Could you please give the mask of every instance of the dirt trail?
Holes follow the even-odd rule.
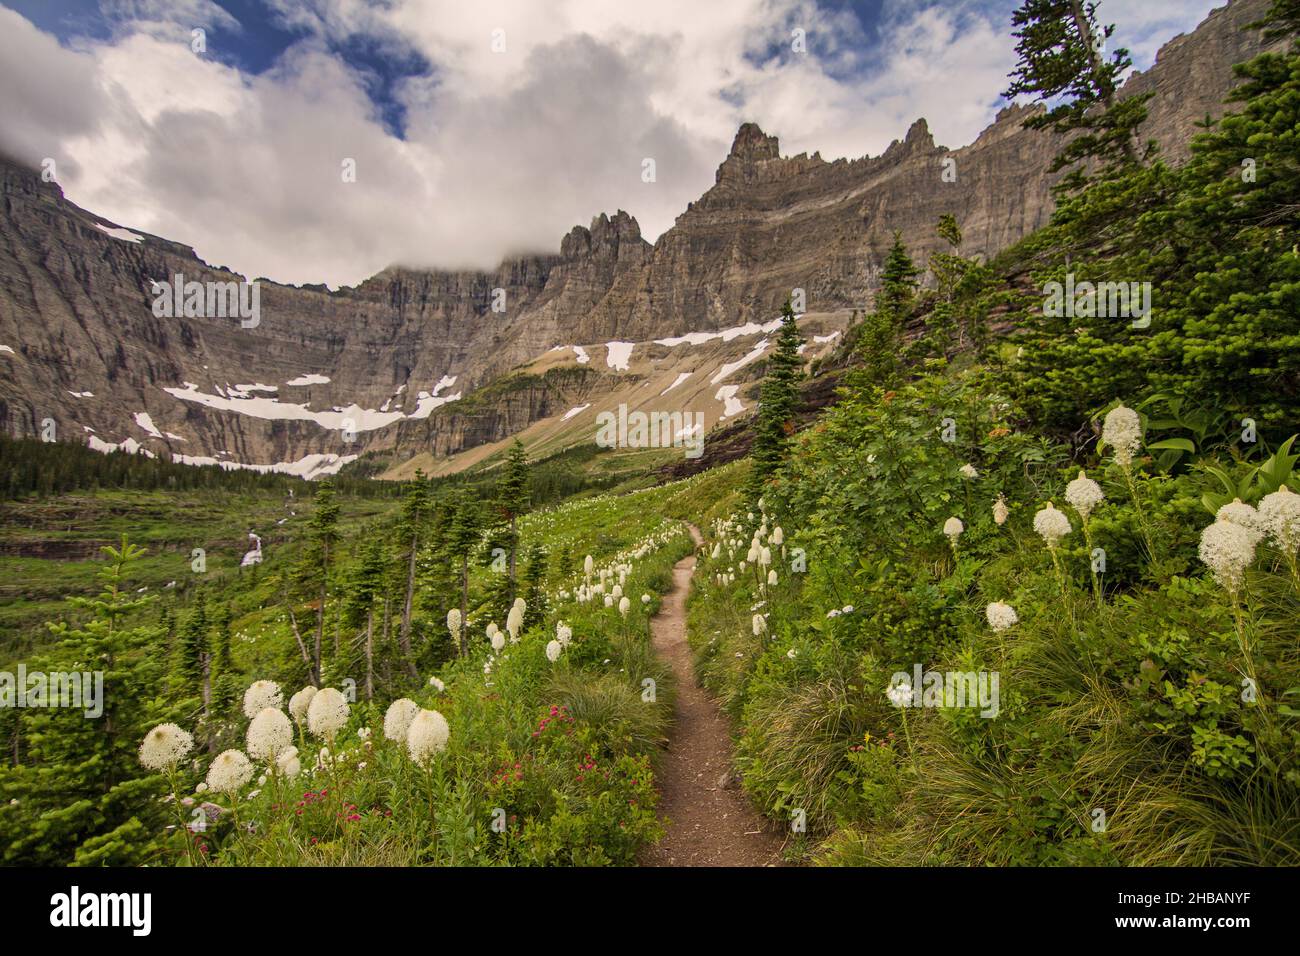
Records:
[[[668,819],[666,837],[642,856],[644,866],[749,866],[780,865],[780,839],[748,804],[733,768],[729,727],[726,718],[695,680],[685,625],[685,603],[697,557],[690,555],[673,566],[673,585],[651,623],[653,644],[658,654],[671,665],[676,678],[675,718],[668,748],[660,766],[661,815]],[[689,528],[697,546],[703,542],[697,528]]]

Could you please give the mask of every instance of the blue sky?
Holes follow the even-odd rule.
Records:
[[[0,0],[0,86],[14,92],[0,121],[0,148],[32,163],[55,158],[59,182],[72,200],[117,222],[191,244],[207,260],[285,281],[354,283],[388,264],[489,267],[513,252],[554,251],[563,232],[601,212],[628,209],[651,240],[708,187],[739,123],[751,119],[781,138],[783,153],[820,152],[825,159],[877,154],[923,115],[939,143],[956,148],[971,142],[996,114],[1013,56],[1010,0],[474,0]],[[1161,43],[1199,23],[1217,0],[1105,0],[1101,13],[1144,69]],[[190,49],[194,27],[206,29],[206,51]],[[656,160],[656,179],[648,184],[641,175],[645,158]],[[338,170],[351,160],[356,182],[344,182]]]

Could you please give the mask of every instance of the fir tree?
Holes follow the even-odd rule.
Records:
[[[784,458],[789,437],[794,431],[794,417],[799,395],[799,384],[803,376],[803,361],[798,351],[804,340],[798,328],[791,302],[788,298],[782,309],[782,317],[774,351],[768,362],[760,393],[760,402],[754,425],[753,468],[751,483],[751,496],[756,498],[761,492],[761,486],[776,470]]]
[[[417,470],[414,482],[408,487],[403,504],[402,520],[400,532],[407,547],[404,601],[399,633],[399,643],[404,665],[413,678],[417,673],[412,653],[410,635],[415,589],[416,571],[422,531],[428,517],[430,505],[427,481],[422,471]]]
[[[320,685],[322,678],[322,668],[321,657],[332,547],[340,538],[338,523],[340,509],[336,500],[334,486],[331,478],[325,478],[319,483],[314,495],[315,509],[310,521],[311,533],[317,552],[318,603],[313,655],[313,683]]]
[[[102,713],[88,717],[87,707],[26,708],[20,717],[27,746],[23,764],[0,772],[0,799],[8,806],[0,818],[0,843],[4,862],[37,865],[136,866],[154,860],[164,819],[159,798],[166,786],[161,777],[146,774],[137,761],[137,749],[146,732],[158,722],[178,717],[161,704],[166,662],[157,652],[161,633],[156,625],[128,627],[122,622],[153,601],[151,597],[135,598],[126,582],[130,566],[145,552],[123,538],[120,548],[104,547],[107,563],[100,573],[102,591],[95,598],[70,598],[71,603],[90,612],[91,618],[84,626],[49,625],[59,644],[30,666],[47,674],[102,671]]]
[[[1096,16],[1097,3],[1086,0],[1025,0],[1012,18],[1019,60],[1004,95],[1009,99],[1027,95],[1050,106],[1024,123],[1029,128],[1051,130],[1070,138],[1053,163],[1052,171],[1073,167],[1060,185],[1067,190],[1079,189],[1088,182],[1087,163],[1096,162],[1102,175],[1110,175],[1139,161],[1135,140],[1137,129],[1147,116],[1145,104],[1150,94],[1117,98],[1121,77],[1132,64],[1127,49],[1119,48],[1106,57],[1105,44],[1114,31],[1113,25],[1099,27]]]
[[[523,444],[516,438],[509,451],[497,489],[497,506],[509,525],[508,546],[508,599],[511,604],[517,595],[517,582],[516,565],[519,544],[517,526],[518,518],[529,510],[531,501],[531,485],[529,464]]]

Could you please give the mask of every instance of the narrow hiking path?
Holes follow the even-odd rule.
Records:
[[[733,768],[729,724],[717,706],[696,681],[686,634],[685,604],[697,558],[693,554],[679,561],[673,568],[673,583],[651,625],[654,650],[672,667],[676,680],[676,704],[669,745],[660,766],[661,815],[668,819],[666,837],[643,854],[644,866],[750,866],[779,865],[781,841],[752,809],[740,789],[739,780]],[[697,528],[689,526],[697,548],[703,540]]]

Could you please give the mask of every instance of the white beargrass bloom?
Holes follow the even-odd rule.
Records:
[[[289,717],[277,708],[268,707],[259,712],[251,721],[246,734],[246,739],[248,754],[257,760],[271,760],[287,747],[291,746],[293,738],[293,727]]]
[[[1005,630],[1018,623],[1018,615],[1012,606],[1001,602],[991,602],[986,609],[986,617],[991,628],[996,632]]]
[[[206,779],[209,788],[213,791],[233,795],[249,783],[252,778],[254,770],[253,765],[242,751],[231,749],[223,752],[214,759],[209,768]]]
[[[1068,483],[1065,494],[1066,500],[1079,514],[1082,520],[1086,523],[1092,511],[1105,497],[1104,493],[1098,483],[1091,479],[1087,478],[1085,471],[1081,469],[1077,478]]]
[[[391,741],[399,742],[406,739],[408,730],[412,721],[421,709],[417,703],[407,698],[400,698],[393,701],[389,706],[385,714],[383,728],[384,737]]]
[[[289,712],[294,721],[300,726],[305,723],[310,702],[318,690],[315,686],[309,685],[291,696],[288,706]]]
[[[1235,594],[1242,586],[1246,569],[1254,562],[1256,546],[1260,538],[1260,533],[1225,519],[1220,519],[1203,530],[1199,548],[1199,557],[1211,570],[1216,581],[1227,590]]]
[[[563,648],[558,640],[550,640],[546,646],[545,651],[546,658],[552,663],[556,663],[561,655]]]
[[[778,525],[773,529],[770,540],[772,545],[779,547],[784,544],[784,533],[782,527]]]
[[[301,771],[301,764],[296,747],[291,746],[279,754],[276,759],[276,767],[282,775],[288,778],[296,777]]]
[[[1134,456],[1141,446],[1142,436],[1141,422],[1137,412],[1120,404],[1108,413],[1103,423],[1102,436],[1103,442],[1112,448],[1115,461],[1126,469],[1132,462]]]
[[[410,722],[407,735],[407,743],[409,756],[416,765],[423,766],[433,757],[446,748],[449,740],[449,727],[447,721],[437,710],[420,710]]]
[[[172,769],[193,750],[193,736],[173,723],[163,723],[156,726],[146,734],[139,748],[139,761],[145,768],[156,771]]]
[[[978,478],[978,470],[971,464],[966,462],[959,470],[961,476],[969,481]]]
[[[767,622],[762,614],[754,614],[752,620],[752,631],[754,636],[759,637],[767,630]]]
[[[1004,525],[1009,516],[1009,509],[1006,503],[1004,496],[1000,495],[993,505],[992,512],[995,523],[999,526]]]
[[[618,606],[619,613],[624,617],[626,617],[630,610],[631,604],[629,598],[625,596],[620,598]]]
[[[437,692],[441,693],[445,691],[445,684],[442,680],[435,676],[431,676],[429,680],[430,686],[434,687]]]
[[[1035,532],[1041,536],[1049,548],[1055,549],[1063,537],[1071,532],[1072,527],[1067,516],[1059,510],[1049,501],[1046,507],[1038,512],[1035,516],[1033,524]]]
[[[521,601],[517,601],[508,613],[506,627],[512,641],[513,642],[518,640],[522,627],[524,615],[524,608]]]
[[[964,526],[961,520],[954,516],[947,519],[943,527],[943,534],[948,537],[953,547],[956,547],[957,540],[964,531]]]
[[[912,697],[912,689],[909,683],[904,680],[901,680],[887,688],[886,695],[895,708],[901,708],[909,705]]]
[[[273,708],[280,709],[283,705],[283,697],[279,686],[276,682],[268,680],[259,680],[250,685],[246,691],[243,700],[243,710],[245,717],[251,719],[261,711],[267,708]]]
[[[1300,545],[1300,495],[1293,492],[1284,484],[1278,490],[1264,497],[1261,502],[1258,511],[1261,529],[1267,532],[1275,546],[1288,556],[1294,555]]]
[[[1216,520],[1227,520],[1256,532],[1264,533],[1260,514],[1254,507],[1243,502],[1238,498],[1229,503],[1222,506],[1216,513]]]
[[[453,608],[448,611],[446,622],[450,633],[454,641],[459,641],[461,634],[462,624],[461,611],[457,608]]]
[[[308,728],[313,735],[324,739],[332,744],[335,737],[347,722],[349,713],[349,705],[343,694],[336,689],[327,687],[322,689],[313,697],[308,709]]]

